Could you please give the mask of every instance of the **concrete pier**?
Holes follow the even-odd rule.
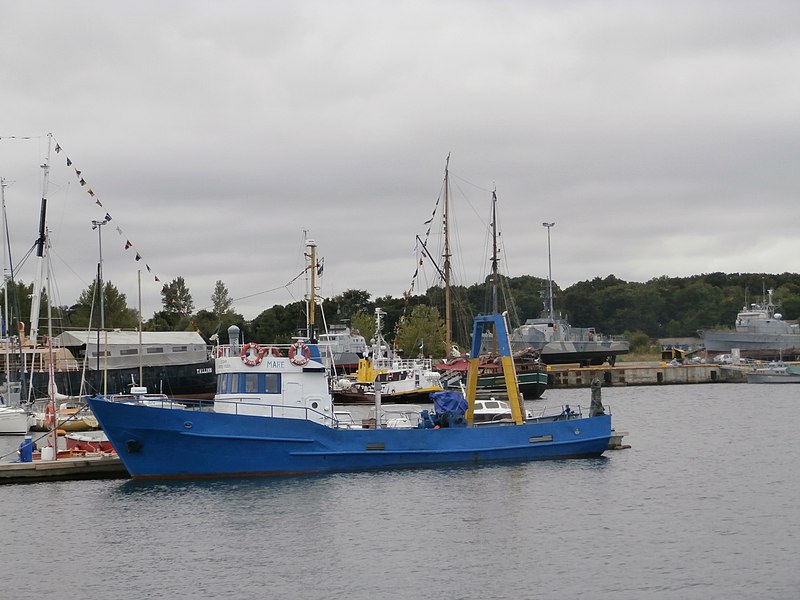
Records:
[[[595,377],[602,382],[603,387],[715,383],[746,383],[745,373],[747,369],[735,366],[714,364],[698,364],[676,365],[660,362],[649,363],[619,363],[615,366],[604,366],[582,367],[578,364],[570,365],[552,365],[548,367],[548,388],[553,389],[564,388],[589,387]]]

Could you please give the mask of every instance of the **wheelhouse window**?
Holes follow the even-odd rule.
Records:
[[[217,386],[217,394],[279,394],[281,391],[281,373],[237,373],[235,374],[222,374],[218,375]]]
[[[150,348],[146,348],[146,353],[151,354],[160,353],[164,353],[164,348],[162,347],[148,347]]]

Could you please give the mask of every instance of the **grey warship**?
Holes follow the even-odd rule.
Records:
[[[700,332],[707,352],[711,354],[729,353],[734,349],[738,349],[741,357],[769,360],[779,358],[788,359],[792,357],[800,356],[800,325],[783,320],[773,300],[773,290],[767,290],[766,296],[761,302],[745,305],[737,315],[734,329],[723,329],[705,330]]]
[[[548,284],[546,293],[542,294],[544,298],[543,317],[529,319],[522,325],[514,329],[509,336],[511,348],[515,352],[529,350],[538,352],[541,362],[548,365],[577,363],[582,366],[599,365],[606,363],[614,366],[617,355],[629,353],[630,343],[623,339],[602,335],[593,328],[582,328],[572,327],[564,316],[556,315],[554,304],[550,243],[550,229],[556,224],[546,222],[541,224],[547,228],[548,250]]]

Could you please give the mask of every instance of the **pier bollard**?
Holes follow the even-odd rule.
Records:
[[[605,415],[604,408],[601,399],[601,383],[599,379],[595,377],[590,384],[591,390],[591,402],[589,414],[590,417]]]

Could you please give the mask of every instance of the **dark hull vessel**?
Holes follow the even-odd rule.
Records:
[[[110,369],[106,372],[93,370],[83,373],[79,371],[55,372],[54,378],[58,392],[68,396],[129,393],[132,386],[145,386],[148,390],[179,398],[213,399],[216,388],[216,382],[213,358],[201,363],[179,365],[142,367],[141,382],[139,368],[122,368]],[[48,392],[49,372],[34,372],[32,378],[33,396],[37,398],[46,397]],[[82,387],[82,379],[86,380]]]

